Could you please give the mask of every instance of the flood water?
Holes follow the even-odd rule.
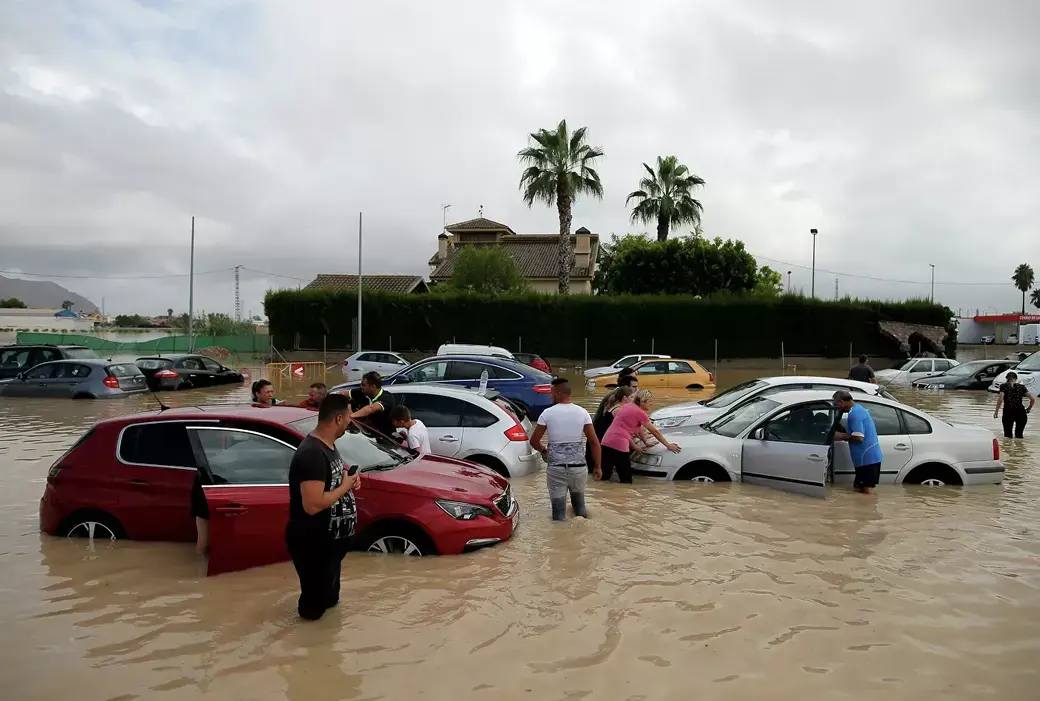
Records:
[[[295,613],[297,579],[290,563],[210,578],[191,545],[122,542],[101,545],[43,536],[38,532],[38,503],[50,465],[94,420],[155,406],[151,397],[130,400],[87,402],[0,399],[0,628],[3,632],[0,697],[14,701],[170,699],[303,700],[348,699],[793,699],[1040,698],[1040,425],[1028,426],[1025,441],[1000,440],[1007,473],[1003,486],[976,488],[881,487],[875,500],[836,488],[822,501],[751,486],[656,483],[590,484],[590,519],[551,523],[543,474],[512,480],[524,513],[513,541],[462,557],[412,558],[350,554],[344,563],[343,602],[317,623],[301,624]],[[918,393],[902,390],[908,402],[943,417],[998,428],[990,393]],[[164,394],[170,405],[246,400],[246,389]],[[726,371],[719,379],[724,387],[769,372]],[[657,396],[659,406],[692,395]],[[279,396],[303,395],[305,384]],[[582,396],[593,407],[599,396]]]

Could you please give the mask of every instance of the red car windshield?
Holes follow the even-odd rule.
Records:
[[[350,428],[335,444],[339,452],[349,466],[359,466],[359,471],[390,470],[414,458],[412,452],[369,428],[352,422]],[[317,427],[317,416],[315,415],[287,424],[303,435],[307,435]]]

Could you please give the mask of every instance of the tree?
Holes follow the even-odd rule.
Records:
[[[754,293],[761,296],[778,296],[783,295],[784,291],[783,277],[781,273],[773,270],[768,266],[764,266],[758,270]]]
[[[628,195],[625,206],[633,199],[638,201],[631,214],[631,221],[645,223],[657,221],[657,241],[667,240],[670,228],[686,224],[691,225],[698,231],[703,208],[700,202],[692,197],[691,193],[694,188],[705,185],[704,179],[691,173],[685,165],[680,164],[675,156],[663,157],[658,156],[655,170],[643,162],[643,166],[649,175],[639,182],[640,189]]]
[[[17,298],[12,297],[10,298],[0,298],[0,308],[17,308],[24,309],[28,307],[23,301]]]
[[[66,300],[61,303],[61,308],[66,311],[71,310],[75,303],[69,300]]]
[[[573,201],[580,195],[590,195],[602,199],[603,190],[599,174],[593,167],[595,161],[603,156],[603,151],[586,143],[586,127],[582,127],[570,134],[565,120],[561,120],[555,130],[542,129],[529,135],[529,146],[518,153],[518,160],[527,166],[521,177],[520,184],[524,200],[530,208],[535,201],[542,201],[548,206],[557,205],[560,235],[558,253],[559,275],[558,293],[568,295],[573,254],[571,247],[570,234]]]
[[[1022,313],[1025,314],[1025,299],[1027,291],[1034,285],[1034,272],[1030,265],[1024,263],[1017,266],[1012,277],[1016,288],[1022,292]]]
[[[498,246],[486,247],[462,246],[454,265],[451,278],[446,287],[453,290],[479,292],[493,294],[528,291],[529,287],[525,279],[521,276],[514,260],[504,249]]]
[[[682,237],[659,241],[651,240],[643,236],[628,235],[622,238],[613,237],[611,243],[602,247],[595,283],[597,291],[606,294],[667,294],[705,296],[722,291],[740,293],[754,290],[759,279],[756,259],[745,250],[742,242],[717,238],[711,240],[692,237]]]
[[[1034,290],[1031,294],[1030,299],[1032,305],[1040,310],[1040,288]]]
[[[114,320],[114,324],[118,327],[129,328],[139,328],[152,326],[149,318],[139,315],[133,314],[135,315],[117,315]]]

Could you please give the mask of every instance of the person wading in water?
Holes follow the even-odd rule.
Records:
[[[1004,413],[1002,420],[1005,438],[1015,437],[1020,439],[1024,437],[1024,430],[1028,415],[1035,404],[1037,398],[1023,385],[1018,383],[1017,373],[1009,372],[1006,381],[1000,390],[993,416],[997,418],[1002,405]],[[1027,396],[1029,400],[1029,408],[1024,407],[1024,400]]]

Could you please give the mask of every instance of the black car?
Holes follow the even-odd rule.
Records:
[[[995,378],[1001,373],[1018,365],[1019,360],[1007,359],[996,360],[975,360],[958,365],[941,374],[916,380],[912,384],[913,388],[924,389],[961,389],[982,390],[987,389]]]
[[[91,349],[85,346],[77,345],[25,344],[17,344],[0,347],[0,379],[12,378],[44,362],[63,360],[96,360],[100,357]]]
[[[245,382],[242,374],[224,366],[212,359],[201,355],[191,354],[187,355],[155,356],[138,358],[135,362],[147,379],[148,387],[154,391],[189,389]]]

